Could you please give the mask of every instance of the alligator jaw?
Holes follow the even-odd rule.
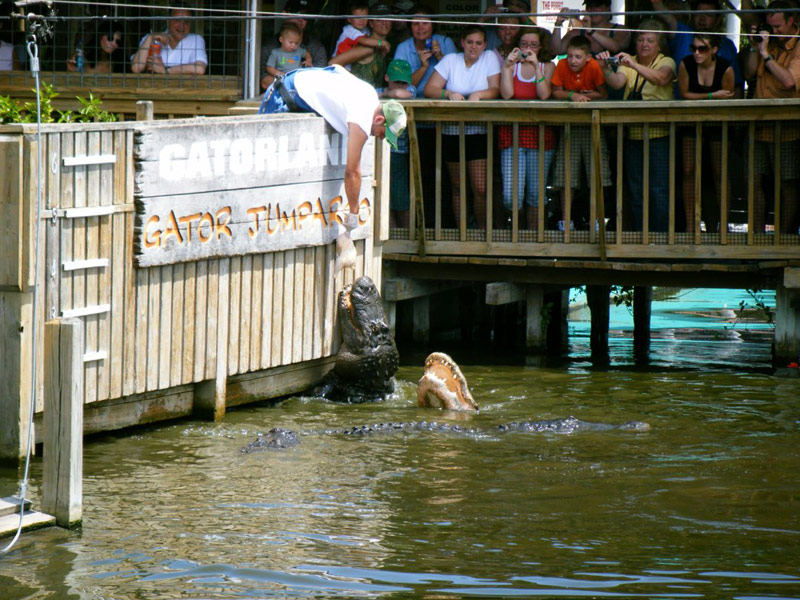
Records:
[[[455,410],[478,411],[478,406],[470,392],[466,379],[455,362],[447,354],[435,352],[427,357],[422,378],[418,381],[418,406]]]

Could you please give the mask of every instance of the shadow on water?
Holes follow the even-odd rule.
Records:
[[[398,374],[398,391],[383,404],[335,405],[300,395],[272,405],[248,406],[228,413],[221,424],[187,421],[88,439],[84,449],[84,524],[75,532],[52,529],[26,534],[11,554],[0,557],[0,599],[76,598],[82,600],[420,597],[709,598],[800,598],[800,486],[796,477],[800,469],[800,381],[753,370],[734,369],[697,351],[686,360],[686,343],[673,346],[681,352],[662,351],[655,369],[630,368],[621,333],[610,369],[592,369],[576,331],[566,364],[538,367],[506,363],[495,352],[471,355],[456,347],[449,352],[459,360],[482,410],[477,414],[455,414],[416,408],[416,386],[422,360],[408,353]],[[497,433],[498,423],[570,416],[597,422],[649,421],[651,432],[584,432],[569,435]],[[464,435],[418,431],[355,437],[323,433],[364,423],[414,420],[452,422],[475,431]],[[302,444],[290,450],[243,455],[240,451],[257,433],[278,426],[299,431]],[[16,484],[16,471],[0,469],[0,494],[10,495]],[[41,461],[33,462],[31,493],[36,504],[41,495]],[[730,360],[769,353],[748,348]],[[736,344],[765,345],[746,338]]]

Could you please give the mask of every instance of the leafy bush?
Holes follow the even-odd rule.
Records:
[[[90,93],[88,99],[77,97],[83,107],[76,113],[68,110],[62,111],[53,108],[52,100],[59,95],[52,86],[42,81],[40,95],[41,123],[64,122],[68,123],[87,122],[112,122],[118,120],[114,114],[102,109],[102,101]],[[22,103],[16,99],[6,96],[0,96],[0,124],[11,123],[36,123],[38,114],[35,100]]]

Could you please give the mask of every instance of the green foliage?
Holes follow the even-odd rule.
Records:
[[[633,305],[634,288],[632,286],[611,285],[611,299],[615,306],[619,306],[623,304],[631,312]]]
[[[77,97],[82,106],[78,113],[71,111],[60,111],[53,108],[52,102],[59,94],[53,90],[53,86],[42,81],[39,101],[41,112],[41,123],[64,122],[68,123],[83,122],[112,122],[117,120],[115,115],[101,108],[102,101],[90,93],[88,99]],[[13,98],[6,96],[0,96],[0,124],[9,123],[30,123],[37,122],[38,111],[36,101],[27,101],[23,104]]]

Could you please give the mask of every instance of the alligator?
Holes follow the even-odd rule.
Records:
[[[620,424],[609,424],[584,421],[571,417],[537,421],[519,421],[502,424],[489,429],[469,428],[453,424],[423,421],[379,423],[361,425],[348,428],[327,430],[320,432],[309,432],[302,435],[320,434],[351,436],[355,437],[386,433],[403,432],[430,432],[460,434],[478,437],[517,432],[522,433],[545,433],[570,434],[583,431],[617,431],[645,432],[650,430],[649,423],[638,421],[630,421]],[[300,444],[301,435],[291,430],[280,428],[273,428],[264,434],[260,433],[255,440],[240,450],[245,454],[266,450],[280,450],[290,448]]]
[[[433,352],[426,359],[422,376],[418,383],[418,406],[451,410],[479,411],[478,406],[471,394],[465,377],[456,362],[449,355],[439,352]]]
[[[399,365],[399,355],[385,315],[377,288],[369,277],[362,276],[341,291],[338,302],[338,318],[342,335],[342,344],[336,356],[334,367],[314,390],[313,394],[336,402],[357,403],[381,401],[395,389],[394,375]]]

